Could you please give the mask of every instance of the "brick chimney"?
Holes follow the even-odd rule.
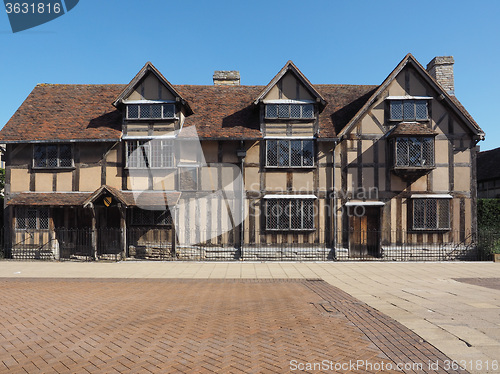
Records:
[[[213,77],[214,86],[215,85],[240,85],[240,75],[239,71],[215,71]]]
[[[437,81],[448,94],[454,95],[454,74],[453,70],[454,60],[453,56],[437,56],[430,61],[427,65],[427,70],[432,77]]]

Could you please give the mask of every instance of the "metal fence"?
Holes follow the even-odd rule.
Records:
[[[180,230],[176,233],[170,228],[131,227],[125,230],[110,228],[93,230],[86,228],[30,231],[17,229],[8,242],[4,241],[3,230],[0,234],[1,247],[0,258],[24,260],[66,260],[81,261],[104,260],[118,261],[124,259],[172,261],[176,260],[199,261],[231,261],[235,260],[256,261],[418,261],[490,260],[492,251],[500,249],[500,233],[482,231],[474,235],[468,232],[449,231],[441,232],[367,231],[347,231],[331,232],[315,230],[307,231],[251,231],[240,232],[236,229],[230,232],[221,233],[198,230],[188,232]],[[239,244],[243,236],[243,245]]]

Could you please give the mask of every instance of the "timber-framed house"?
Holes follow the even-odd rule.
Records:
[[[454,95],[453,57],[436,57],[425,68],[409,53],[380,85],[312,84],[290,60],[266,86],[241,86],[238,71],[219,71],[214,74],[214,86],[172,85],[149,61],[128,84],[84,85],[38,84],[0,132],[0,143],[6,143],[5,232],[11,256],[38,258],[70,258],[89,253],[94,259],[108,256],[164,258],[320,259],[379,258],[412,259],[432,249],[437,257],[460,258],[471,248],[476,230],[476,143],[484,138],[484,133]]]

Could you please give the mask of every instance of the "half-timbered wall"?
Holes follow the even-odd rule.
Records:
[[[451,231],[471,232],[475,225],[474,216],[475,185],[473,175],[474,171],[475,145],[471,132],[440,99],[440,94],[426,84],[419,74],[412,67],[407,66],[377,99],[371,107],[335,149],[335,185],[339,187],[336,200],[337,212],[335,216],[336,227],[347,231],[348,221],[345,212],[345,203],[349,200],[376,200],[386,203],[381,209],[380,231],[392,232],[392,237],[383,237],[381,242],[392,243],[402,240],[396,236],[411,230],[411,195],[420,193],[425,194],[449,194],[453,197],[450,206],[450,223]],[[405,180],[391,171],[391,149],[387,135],[393,126],[387,119],[387,104],[385,99],[389,96],[432,96],[428,107],[430,120],[425,124],[437,133],[435,140],[435,169],[415,180]],[[442,242],[447,240],[448,233],[420,233],[412,232],[413,240],[420,242]],[[339,237],[338,244],[346,242],[346,235]]]
[[[93,192],[103,184],[109,185],[116,188],[121,188],[123,164],[121,142],[102,142],[83,143],[72,143],[74,166],[65,168],[52,168],[42,169],[33,167],[33,144],[11,144],[7,145],[10,158],[6,165],[8,178],[6,182],[6,193],[32,192]]]

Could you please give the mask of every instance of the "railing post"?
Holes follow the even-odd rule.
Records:
[[[91,222],[91,253],[94,260],[98,260],[97,249],[97,242],[96,221],[96,214],[94,205],[92,203],[91,208],[92,217]]]
[[[127,256],[127,241],[126,234],[127,230],[126,219],[126,207],[119,204],[120,218],[121,240],[121,260],[125,260]]]
[[[171,232],[172,234],[172,257],[175,258],[176,256],[176,228],[175,224],[172,224]]]

